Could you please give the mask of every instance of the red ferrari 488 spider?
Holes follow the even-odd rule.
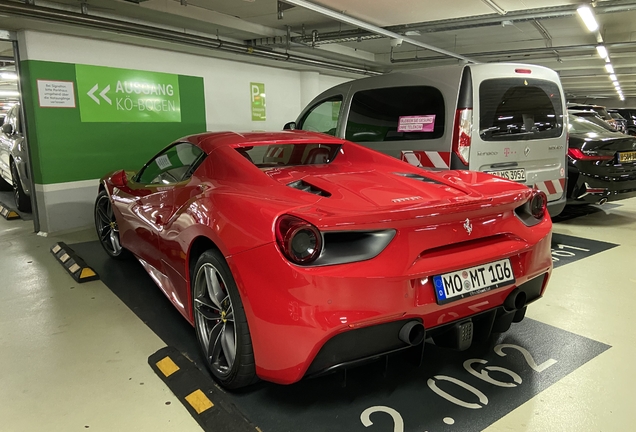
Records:
[[[430,172],[347,141],[316,133],[290,131],[271,133],[208,133],[186,137],[168,146],[136,172],[117,171],[102,179],[95,207],[96,228],[103,247],[114,259],[133,254],[179,311],[194,327],[211,373],[226,388],[244,387],[258,378],[284,384],[417,345],[430,337],[436,344],[462,350],[523,319],[527,304],[542,296],[551,272],[551,225],[543,192],[480,172],[456,171]]]

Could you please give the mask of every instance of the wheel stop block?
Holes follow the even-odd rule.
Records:
[[[50,251],[63,266],[76,282],[81,283],[87,282],[100,279],[95,271],[85,263],[83,259],[76,254],[69,246],[62,242],[59,242],[51,247]]]
[[[0,202],[0,215],[6,219],[8,220],[19,219],[20,215],[14,210],[8,207],[4,204]]]
[[[208,373],[201,370],[190,360],[174,347],[164,347],[149,357],[147,362],[160,379],[165,383],[193,417],[206,432],[230,431],[235,432],[257,432],[261,430],[249,421],[226,393],[215,382]]]

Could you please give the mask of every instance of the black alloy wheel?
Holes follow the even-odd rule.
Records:
[[[119,230],[109,197],[106,191],[101,191],[96,198],[94,213],[96,231],[102,246],[109,256],[119,259],[127,258],[128,251],[121,246],[119,235]]]
[[[208,250],[201,255],[197,262],[194,273],[192,289],[195,327],[200,346],[206,361],[206,365],[220,384],[229,389],[237,389],[251,384],[257,381],[251,339],[243,306],[236,285],[229,268],[222,255],[216,250]]]
[[[13,186],[14,196],[15,201],[17,209],[24,212],[31,212],[31,202],[30,197],[26,195],[19,177],[19,173],[16,166],[13,160],[10,165]]]

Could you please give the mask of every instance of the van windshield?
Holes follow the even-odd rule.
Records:
[[[562,134],[564,120],[561,95],[557,84],[551,81],[526,78],[498,78],[486,80],[481,83],[479,91],[480,103],[480,138],[485,141],[509,141],[542,139],[558,137]]]

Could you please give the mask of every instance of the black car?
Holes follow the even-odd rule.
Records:
[[[627,126],[627,132],[629,135],[636,136],[636,108],[616,108],[612,110],[619,113],[626,120]]]
[[[567,195],[569,204],[604,203],[611,200],[617,200],[636,196],[636,138],[628,136],[619,132],[612,132],[591,122],[585,118],[569,114],[568,182]]]

